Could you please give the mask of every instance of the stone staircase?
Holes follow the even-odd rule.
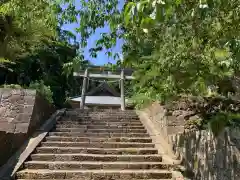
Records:
[[[137,116],[134,111],[103,110],[93,111],[93,112],[85,110],[84,112],[78,111],[68,111],[62,118],[57,121],[55,126],[40,145],[24,164],[22,169],[17,172],[15,178],[19,180],[46,179],[55,179],[59,180],[66,179],[91,180],[135,180],[146,179],[150,180],[157,179],[172,179],[172,173],[171,171],[172,165],[162,162],[162,158],[152,141],[146,130]]]

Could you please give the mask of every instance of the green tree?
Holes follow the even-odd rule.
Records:
[[[8,62],[13,62],[17,59],[25,57],[30,54],[36,49],[40,47],[43,41],[50,41],[56,35],[57,17],[52,4],[45,0],[34,0],[30,1],[24,0],[8,0],[10,1],[1,2],[0,11],[0,60],[1,64]]]
[[[94,33],[97,28],[101,28],[106,24],[110,26],[111,32],[102,34],[95,46],[89,49],[95,57],[97,51],[104,49],[110,50],[109,55],[115,56],[111,52],[111,47],[115,45],[118,38],[123,38],[125,43],[123,47],[124,59],[124,65],[134,67],[136,79],[134,89],[136,96],[140,97],[140,102],[144,104],[143,96],[146,101],[151,100],[158,100],[165,101],[181,94],[209,95],[209,86],[214,86],[217,92],[226,96],[230,89],[224,90],[222,83],[238,74],[239,70],[239,24],[240,20],[239,12],[240,2],[232,0],[226,1],[219,0],[215,1],[210,0],[202,1],[181,0],[171,1],[147,0],[126,1],[124,9],[120,11],[117,0],[109,0],[105,1],[81,1],[81,10],[74,6],[74,1],[65,1],[69,7],[61,11],[63,22],[80,22],[80,26],[76,30],[81,36],[81,46],[86,48],[87,42],[87,38]]]
[[[52,93],[51,95],[48,88],[46,92],[48,94],[46,98],[52,97],[55,105],[61,107],[65,102],[67,96],[74,93],[74,84],[77,83],[72,74],[74,68],[81,65],[86,66],[89,62],[84,60],[82,53],[78,50],[79,48],[75,35],[69,31],[61,30],[61,19],[57,16],[61,11],[60,4],[55,1],[47,1],[43,0],[39,1],[13,0],[2,2],[0,9],[0,23],[4,25],[0,27],[0,84],[18,84],[25,88],[40,87],[44,92],[49,86]]]

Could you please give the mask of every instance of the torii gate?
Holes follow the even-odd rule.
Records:
[[[112,70],[111,71],[108,67],[109,71],[107,72],[111,72],[111,74],[106,74],[100,73],[100,70],[96,71],[96,67],[89,67],[84,70],[86,71],[74,72],[74,76],[80,77],[84,77],[83,81],[82,90],[81,96],[80,109],[84,109],[85,105],[86,95],[86,91],[89,77],[90,78],[99,78],[104,79],[102,78],[113,79],[120,79],[121,100],[121,110],[125,110],[125,98],[124,91],[125,93],[124,86],[124,82],[127,78],[127,80],[132,80],[135,78],[132,76],[126,76],[125,73],[125,69],[123,68],[121,68],[121,70],[120,74],[112,74]],[[106,69],[105,67],[104,69]],[[91,72],[92,71],[94,72]]]

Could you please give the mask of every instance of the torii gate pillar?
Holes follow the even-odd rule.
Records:
[[[120,86],[121,88],[121,110],[124,111],[125,109],[125,97],[124,90],[125,92],[124,87],[124,78],[125,80],[124,75],[124,69],[122,69],[121,72]]]

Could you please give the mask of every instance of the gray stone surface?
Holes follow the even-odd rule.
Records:
[[[54,125],[59,118],[64,114],[65,110],[66,109],[62,109],[62,110],[57,111],[40,127],[33,135],[24,142],[16,153],[8,160],[6,164],[3,165],[0,169],[0,179],[12,179],[8,177],[13,177],[16,171],[21,167],[23,163],[35,149],[39,144],[45,137],[50,130]]]
[[[216,138],[215,138],[211,132],[207,131],[201,131],[189,132],[181,134],[170,135],[168,140],[170,144],[172,144],[173,149],[176,153],[177,151],[183,156],[184,162],[184,166],[189,170],[193,171],[193,175],[194,179],[199,180],[207,179],[208,180],[236,180],[240,179],[240,135],[239,130],[233,129],[227,129]]]
[[[239,129],[225,129],[225,131],[217,137],[214,137],[210,131],[185,131],[184,126],[184,122],[182,118],[177,118],[184,113],[176,112],[172,113],[176,118],[166,116],[166,112],[163,106],[158,103],[154,103],[144,111],[147,115],[150,122],[154,125],[157,130],[161,134],[163,142],[162,141],[163,148],[168,148],[172,149],[171,154],[180,155],[182,162],[186,169],[188,173],[189,179],[200,180],[240,180],[240,133]]]
[[[47,102],[44,98],[37,94],[35,90],[17,89],[0,89],[0,145],[1,143],[0,150],[0,165],[6,162],[6,161],[23,143],[49,116],[55,111],[54,107]]]
[[[30,124],[32,114],[35,102],[36,95],[36,91],[35,90],[13,89],[0,89],[0,126],[0,131],[3,131],[7,133],[26,133],[28,132],[28,128]]]

